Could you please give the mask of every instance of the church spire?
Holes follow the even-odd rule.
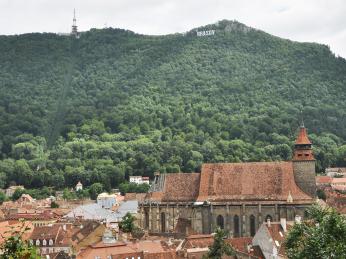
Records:
[[[307,130],[304,125],[302,120],[302,123],[299,129],[299,132],[297,137],[295,143],[294,153],[293,160],[299,161],[302,160],[306,161],[307,160],[315,160],[313,155],[312,148],[312,143],[309,138],[307,132]]]

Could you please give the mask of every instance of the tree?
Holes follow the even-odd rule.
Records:
[[[99,194],[103,192],[103,185],[100,183],[95,183],[91,185],[89,189],[90,197],[91,199],[96,200],[96,199],[98,195]]]
[[[22,195],[22,194],[26,193],[26,190],[24,189],[17,188],[14,192],[12,196],[11,197],[12,201],[15,201],[19,199]]]
[[[144,235],[145,234],[143,229],[140,228],[135,226],[135,228],[134,226],[131,232],[131,235],[132,237],[137,239],[141,239]]]
[[[0,254],[0,259],[38,259],[40,258],[38,249],[22,239],[24,233],[30,229],[24,225],[26,224],[23,221],[23,224],[19,230],[11,230],[9,234],[10,234],[9,237],[5,238],[4,237],[5,241],[1,244],[0,249],[2,252],[1,256]],[[4,232],[0,234],[3,237]]]
[[[122,219],[122,220],[119,225],[120,229],[124,232],[128,233],[133,231],[135,227],[134,223],[135,219],[135,218],[132,214],[128,212]]]
[[[235,255],[234,249],[233,249],[231,245],[225,242],[225,238],[227,237],[227,233],[223,230],[221,228],[217,228],[214,236],[214,240],[213,244],[209,247],[209,250],[207,254],[202,257],[205,259],[221,259],[223,255],[227,255],[230,256]]]
[[[59,204],[54,201],[52,201],[51,204],[51,208],[59,208]]]
[[[0,205],[6,200],[6,196],[1,190],[0,193]]]
[[[288,258],[296,259],[301,258],[313,259],[334,258],[346,258],[346,218],[338,213],[332,208],[322,208],[318,206],[312,206],[308,212],[310,218],[300,223],[296,223],[289,231],[285,244]]]

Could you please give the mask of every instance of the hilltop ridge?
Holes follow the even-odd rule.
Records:
[[[0,158],[0,175],[4,175],[4,185],[14,180],[32,187],[57,184],[52,179],[59,178],[62,183],[72,187],[79,178],[87,185],[93,182],[101,182],[109,187],[116,187],[126,176],[134,174],[152,176],[154,171],[173,172],[181,170],[185,172],[198,171],[202,162],[221,162],[287,160],[291,158],[293,140],[303,112],[304,120],[314,145],[318,172],[331,165],[344,165],[346,131],[346,59],[336,57],[327,46],[314,43],[301,43],[279,38],[235,21],[224,21],[195,28],[184,34],[173,34],[158,36],[143,35],[121,29],[94,29],[82,33],[79,39],[53,34],[28,34],[13,36],[0,36]],[[198,36],[196,31],[216,30],[214,34]],[[27,175],[20,181],[23,170]]]

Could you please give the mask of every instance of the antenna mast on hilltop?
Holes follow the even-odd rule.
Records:
[[[79,38],[79,35],[76,22],[75,8],[74,10],[73,23],[72,28],[71,35],[76,36],[74,37]]]

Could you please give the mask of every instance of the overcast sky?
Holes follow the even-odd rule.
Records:
[[[292,40],[322,43],[328,45],[335,54],[346,58],[346,0],[0,0],[0,34],[19,34],[31,32],[69,32],[72,21],[73,8],[76,8],[77,16],[77,24],[80,30],[87,30],[91,28],[113,27],[122,28],[145,34],[164,34],[187,31],[195,27],[212,23],[223,19],[236,20],[252,27],[263,30],[271,34]]]

